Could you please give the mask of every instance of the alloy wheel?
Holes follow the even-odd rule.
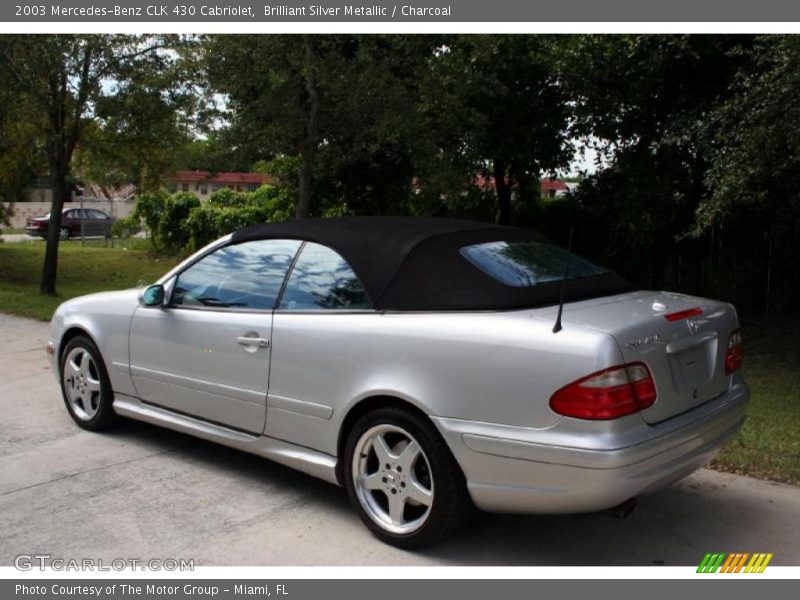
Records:
[[[434,499],[434,484],[429,461],[423,449],[410,433],[399,427],[387,424],[382,424],[370,428],[359,438],[353,454],[352,475],[356,495],[363,509],[374,522],[386,531],[397,534],[407,534],[415,532],[424,525],[430,514]]]
[[[95,417],[100,403],[101,385],[97,365],[89,352],[84,348],[79,346],[72,349],[69,353],[64,364],[62,377],[67,398],[74,413],[81,420],[88,421]]]

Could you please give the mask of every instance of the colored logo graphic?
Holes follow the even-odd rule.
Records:
[[[763,573],[773,556],[773,553],[734,553],[730,554],[720,553],[707,553],[697,569],[696,573]]]

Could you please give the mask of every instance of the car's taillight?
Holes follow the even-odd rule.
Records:
[[[729,337],[725,361],[725,370],[726,374],[731,374],[740,369],[742,364],[743,354],[741,329],[737,329],[732,332]]]
[[[650,371],[644,363],[633,363],[613,367],[588,375],[556,391],[550,399],[550,406],[558,414],[582,419],[597,420],[608,420],[637,412],[653,405],[656,399],[656,390]]]
[[[703,314],[703,310],[699,308],[692,308],[690,309],[684,310],[664,315],[666,320],[671,322],[685,319]]]

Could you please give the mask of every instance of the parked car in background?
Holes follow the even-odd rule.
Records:
[[[526,230],[457,220],[392,217],[358,217],[306,220],[253,226],[211,243],[145,289],[101,293],[69,300],[56,309],[47,349],[70,416],[84,429],[100,430],[123,415],[245,450],[343,486],[365,524],[382,540],[405,548],[431,543],[461,524],[473,504],[487,511],[529,513],[581,513],[613,508],[627,514],[637,497],[666,486],[706,464],[741,427],[749,393],[741,375],[742,347],[737,315],[731,304],[674,293],[635,289],[621,277]]]
[[[90,208],[67,208],[62,211],[61,222],[59,228],[59,236],[61,240],[66,240],[72,237],[95,237],[100,236],[107,237],[111,235],[111,229],[115,220],[102,211]],[[28,219],[25,229],[28,234],[32,236],[46,238],[50,218],[50,214],[47,215]]]

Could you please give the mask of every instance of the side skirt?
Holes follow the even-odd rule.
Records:
[[[336,475],[336,458],[326,454],[270,437],[249,434],[142,402],[139,398],[116,393],[113,405],[115,412],[122,416],[160,426],[254,454],[295,469],[317,478],[339,485]]]

